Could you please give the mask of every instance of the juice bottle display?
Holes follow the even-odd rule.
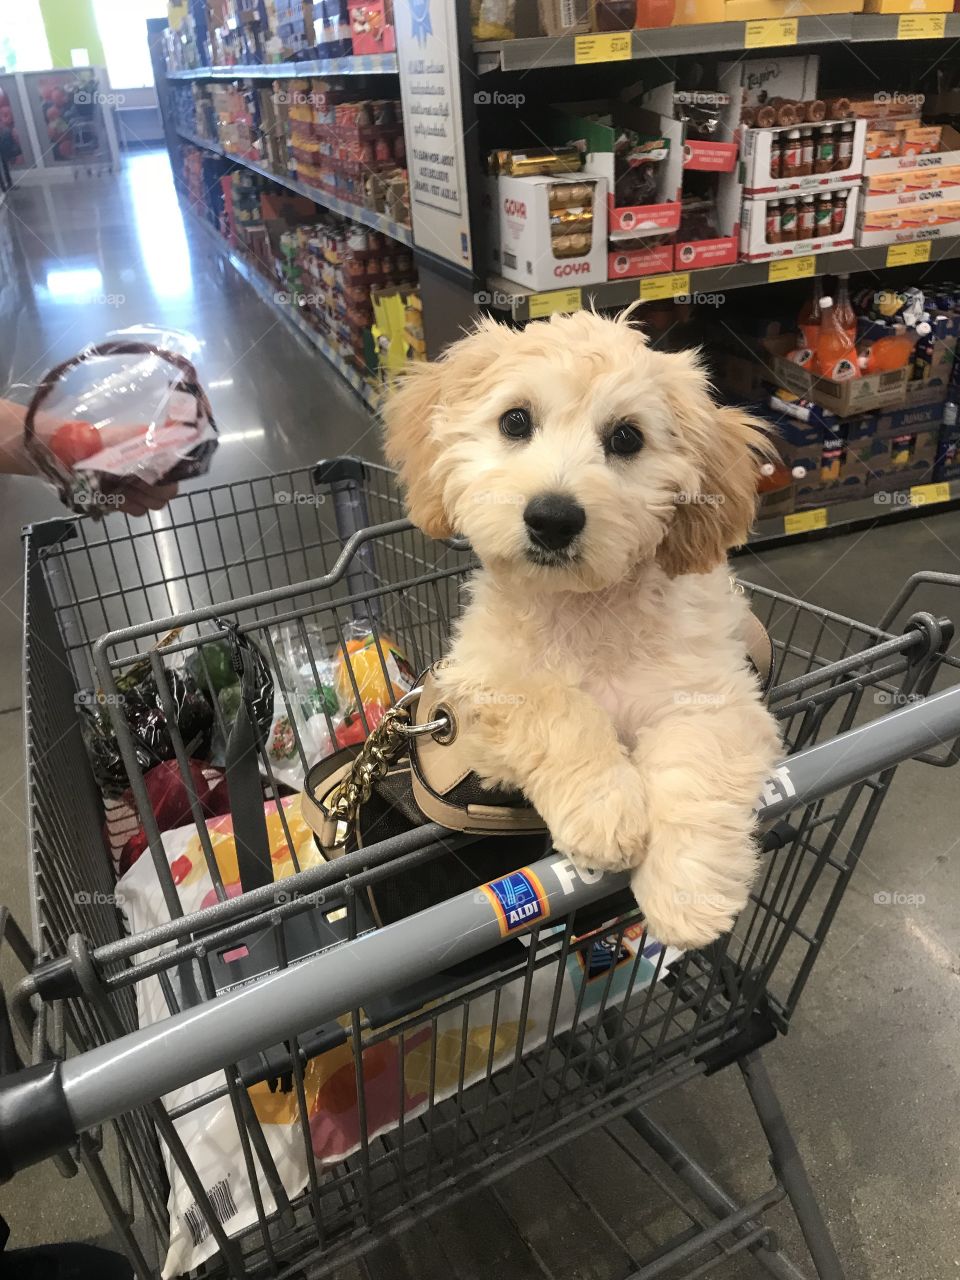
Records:
[[[820,303],[822,296],[822,281],[815,277],[812,292],[800,310],[797,323],[801,338],[800,346],[815,351],[819,337],[820,325]]]
[[[833,298],[825,295],[820,300],[820,325],[816,347],[818,371],[821,375],[834,381],[846,381],[861,377],[855,345],[840,324],[836,315]]]
[[[835,300],[835,310],[837,319],[852,342],[856,342],[857,330],[857,317],[849,297],[849,274],[839,274]]]
[[[908,335],[904,326],[895,326],[895,332],[880,337],[873,342],[868,351],[862,369],[865,374],[870,374],[893,371],[905,367],[913,357],[915,344],[913,339]]]

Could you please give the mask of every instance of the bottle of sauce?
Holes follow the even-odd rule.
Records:
[[[781,202],[781,242],[791,242],[798,239],[798,211],[797,202],[794,197],[789,197]]]
[[[766,211],[766,243],[771,244],[781,244],[781,209],[780,202],[776,200],[767,202]]]
[[[836,315],[833,298],[825,295],[820,300],[821,320],[816,349],[818,370],[821,375],[834,381],[846,381],[861,377],[855,345],[841,326]]]
[[[835,192],[832,199],[831,218],[831,234],[835,236],[841,234],[845,222],[847,193],[843,192]],[[840,301],[838,296],[837,304],[839,309]]]
[[[783,156],[781,166],[782,177],[794,177],[799,174],[801,163],[800,129],[790,128],[786,134],[783,144]]]
[[[831,125],[825,125],[818,130],[814,167],[814,172],[820,174],[829,172],[833,169],[836,155],[835,127]]]
[[[841,125],[837,149],[835,168],[839,170],[846,170],[852,166],[855,123],[849,122]]]
[[[798,239],[803,240],[813,238],[816,232],[815,196],[807,195],[801,198],[798,216]]]
[[[832,227],[832,198],[829,192],[819,194],[816,199],[815,212],[815,235],[819,238],[830,236]]]
[[[777,180],[782,176],[782,167],[783,151],[781,147],[779,137],[773,136],[771,144],[770,167],[770,175],[772,179]]]
[[[814,142],[814,128],[808,125],[800,129],[800,164],[798,170],[798,175],[805,176],[813,174],[814,170],[815,147]]]

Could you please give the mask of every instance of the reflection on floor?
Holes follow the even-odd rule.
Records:
[[[912,764],[902,769],[812,978],[790,1037],[766,1054],[846,1264],[848,1280],[952,1275],[956,1264],[955,1221],[960,1169],[955,1127],[960,984],[957,855],[960,795],[954,776]],[[201,368],[223,436],[207,485],[301,465],[342,451],[377,457],[378,432],[365,408],[313,350],[301,343],[180,215],[164,155],[131,157],[121,178],[17,192],[0,221],[0,383],[36,381],[48,367],[113,330],[145,323],[190,330],[202,341]],[[564,1279],[616,1280],[629,1266],[605,1223],[639,1249],[661,1226],[647,1189],[634,1183],[613,1143],[587,1140],[506,1180],[496,1196],[488,1192],[371,1256],[367,1274],[385,1280],[505,1277],[520,1280],[550,1272]],[[960,512],[739,559],[737,572],[767,586],[870,621],[879,617],[904,576],[922,567],[960,573]],[[17,536],[22,523],[55,513],[58,504],[38,481],[1,479],[0,706],[0,812],[7,835],[0,853],[0,898],[27,919],[19,639],[22,625]],[[707,1160],[734,1193],[756,1185],[764,1170],[736,1081],[723,1074],[659,1102],[655,1113],[675,1122],[695,1155]],[[98,1206],[80,1179],[65,1184],[51,1167],[24,1174],[3,1196],[15,1243],[98,1237],[106,1228]],[[940,588],[917,601],[937,613],[960,614],[960,592]],[[722,1280],[745,1280],[761,1272],[747,1259],[711,1272]],[[797,1256],[802,1251],[790,1214],[778,1209],[771,1218]],[[891,891],[925,899],[920,906],[883,905]],[[535,1245],[533,1253],[519,1242],[517,1228]]]

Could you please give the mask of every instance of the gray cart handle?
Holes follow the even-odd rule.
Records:
[[[70,1147],[81,1133],[241,1059],[363,1005],[369,998],[407,985],[480,954],[502,942],[501,918],[492,895],[472,890],[388,926],[363,935],[256,982],[72,1058],[42,1063],[0,1079],[0,1180]],[[778,766],[765,784],[756,810],[763,825],[840,789],[851,786],[960,735],[960,686],[910,705],[793,755]],[[606,875],[577,868],[565,857],[553,853],[528,867],[542,886],[543,899],[532,923],[538,925],[603,899],[628,884],[627,874]]]

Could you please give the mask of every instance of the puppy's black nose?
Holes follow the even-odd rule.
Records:
[[[583,529],[586,522],[586,512],[573,498],[561,493],[545,493],[532,498],[525,507],[524,519],[533,542],[546,549],[556,551],[566,548]]]

